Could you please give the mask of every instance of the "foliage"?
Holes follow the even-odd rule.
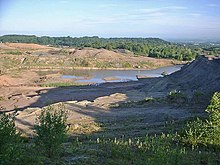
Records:
[[[213,96],[211,100],[210,104],[205,111],[209,113],[209,117],[206,124],[207,129],[208,143],[212,145],[218,145],[217,148],[220,149],[220,93],[216,92]]]
[[[204,126],[204,122],[201,119],[197,118],[196,120],[188,122],[186,126],[186,128],[187,128],[182,136],[182,142],[186,144],[190,144],[192,146],[192,150],[193,149],[197,148],[199,144],[203,143],[204,139],[205,138],[203,138],[206,131]]]
[[[200,165],[201,163],[208,164],[217,164],[217,158],[215,154],[210,152],[205,151],[193,150],[187,148],[180,145],[174,141],[174,136],[169,134],[163,134],[161,135],[145,135],[147,136],[142,138],[126,139],[103,139],[97,138],[96,142],[90,140],[89,142],[82,142],[79,140],[74,141],[72,150],[76,157],[81,155],[81,159],[76,160],[74,164],[145,164],[152,165],[161,164],[165,165],[180,164],[189,164]],[[96,146],[96,151],[94,148],[89,148],[89,146]],[[85,158],[83,159],[82,154]]]
[[[215,150],[218,150],[219,152],[220,146],[220,93],[216,92],[213,96],[209,105],[206,110],[209,114],[209,116],[207,120],[203,121],[200,119],[198,119],[194,121],[188,123],[186,127],[185,131],[181,138],[184,143],[192,145],[192,148],[198,147],[200,145],[204,146],[208,146]]]
[[[220,126],[220,93],[216,92],[216,94],[215,92],[210,102],[210,105],[207,107],[206,112],[210,113],[209,114],[209,122],[212,122],[212,124],[216,124],[216,125]]]
[[[34,43],[46,45],[61,46],[72,46],[80,48],[87,47],[91,47],[101,49],[99,48],[109,49],[107,50],[119,49],[124,50],[122,49],[128,50],[135,53],[136,55],[140,55],[153,57],[160,58],[168,58],[180,60],[192,60],[201,53],[201,49],[196,48],[191,46],[189,47],[184,45],[172,43],[163,40],[158,38],[100,38],[96,36],[92,37],[82,37],[78,38],[66,37],[46,37],[48,36],[39,37],[32,35],[5,35],[0,37],[0,42],[15,42]],[[89,65],[89,63],[85,62],[85,65]]]
[[[0,96],[0,101],[4,101],[4,97]]]
[[[123,64],[122,62],[122,67],[125,68],[132,68],[132,65],[128,62],[124,62]]]
[[[4,53],[7,53],[5,54],[18,55],[22,55],[22,52],[18,51],[8,51]]]
[[[21,140],[20,135],[21,134],[17,133],[14,122],[15,116],[15,114],[7,114],[3,113],[1,114],[0,115],[0,164],[9,164],[15,162],[19,160],[21,156],[21,150],[20,146]]]
[[[67,136],[67,126],[66,122],[67,118],[67,114],[65,110],[64,105],[60,104],[57,108],[50,106],[44,109],[38,117],[37,120],[37,125],[34,127],[36,135],[35,140],[36,147],[37,147],[49,158],[59,158],[59,157],[62,152],[63,148],[62,149],[62,144],[65,140]]]
[[[187,103],[187,98],[185,94],[183,92],[175,90],[173,90],[169,92],[167,96],[167,100],[169,103],[173,103],[182,104]]]
[[[42,84],[39,86],[44,87],[61,87],[76,86],[80,86],[80,84],[79,83],[69,82],[55,82],[53,83],[48,83]]]

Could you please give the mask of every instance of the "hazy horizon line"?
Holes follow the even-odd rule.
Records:
[[[96,37],[108,39],[113,38],[158,38],[164,40],[173,42],[177,41],[182,42],[180,41],[189,42],[193,42],[191,41],[197,42],[195,41],[200,42],[198,41],[203,42],[220,42],[220,38],[210,38],[206,37],[200,38],[192,38],[174,37],[170,37],[156,36],[152,35],[140,36],[127,36],[129,35],[123,36],[125,35],[119,36],[111,36],[93,35],[60,35],[41,35],[33,33],[0,33],[0,36],[11,35],[24,35],[28,36],[45,37],[68,37],[68,36],[72,38],[92,37]]]

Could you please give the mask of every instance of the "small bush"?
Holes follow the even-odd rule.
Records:
[[[67,136],[67,126],[66,122],[67,118],[67,114],[65,110],[64,105],[60,104],[57,108],[50,106],[44,109],[38,117],[37,120],[37,125],[34,127],[36,135],[35,139],[35,143],[36,145],[42,152],[44,155],[45,153],[48,158],[59,158],[59,157],[62,152],[63,148],[62,149],[62,144],[65,140]]]
[[[122,68],[132,68],[132,66],[129,62],[126,62],[122,63]]]
[[[188,100],[185,94],[180,91],[174,90],[172,91],[170,91],[167,96],[167,101],[170,103],[182,104],[187,103],[187,99]]]
[[[4,101],[4,97],[0,96],[0,101]]]
[[[15,114],[9,115],[8,115],[4,113],[2,114],[0,114],[0,164],[12,164],[19,161],[21,157],[21,145],[20,147],[21,141],[20,134],[16,132],[16,130],[14,122]]]
[[[194,121],[188,122],[186,126],[187,128],[184,133],[183,136],[183,141],[185,144],[189,144],[192,146],[192,150],[193,149],[197,148],[199,144],[202,144],[204,140],[205,131],[204,122],[200,119],[198,118]]]

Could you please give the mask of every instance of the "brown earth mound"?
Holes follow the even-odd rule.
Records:
[[[157,59],[149,57],[139,56],[134,56],[134,54],[130,54],[117,52],[111,51],[104,49],[84,48],[85,49],[75,50],[71,53],[71,57],[76,58],[81,58],[87,60],[91,63],[98,62],[96,61],[103,62],[120,63],[124,63],[124,64],[128,63],[132,66],[126,67],[131,68],[135,66],[144,65],[144,68],[152,69],[153,68],[157,68],[157,67],[173,65],[173,64],[178,61],[175,61],[167,59]],[[123,66],[120,67],[123,68]]]
[[[46,49],[50,48],[50,47],[42,45],[35,44],[31,43],[5,43],[5,49],[7,47],[8,49],[8,47],[12,48],[23,49]]]
[[[22,73],[19,78],[14,78],[8,75],[4,75],[0,76],[0,87],[18,86],[23,85],[33,85],[33,83],[37,78],[38,80],[38,76],[37,73],[29,71],[25,71],[27,72]]]
[[[0,43],[0,49],[6,49],[8,50],[13,49],[17,49],[9,46],[8,46],[4,43]]]
[[[86,49],[76,50],[73,55],[74,57],[89,58],[105,59],[125,58],[124,57],[124,55],[117,53],[115,53],[115,52],[103,49],[98,49],[88,48],[84,48]]]
[[[0,77],[0,87],[3,86],[7,86],[16,85],[17,83],[17,81],[9,76],[3,75],[1,76]]]

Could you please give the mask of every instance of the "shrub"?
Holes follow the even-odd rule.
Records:
[[[0,101],[4,101],[4,97],[0,96]]]
[[[185,94],[180,91],[174,90],[172,91],[170,91],[167,96],[167,101],[170,103],[182,104],[187,103],[187,98]]]
[[[89,62],[87,60],[83,59],[81,62],[80,66],[83,67],[88,67],[89,66]]]
[[[44,155],[45,153],[48,158],[53,158],[57,157],[58,158],[62,152],[63,149],[62,144],[65,140],[67,136],[67,126],[66,122],[67,118],[67,114],[65,110],[64,105],[61,104],[57,107],[49,106],[43,110],[37,119],[37,125],[34,127],[36,135],[35,139],[35,143],[36,145],[42,152]]]
[[[20,135],[21,134],[17,133],[14,122],[15,114],[10,115],[10,114],[8,115],[4,113],[2,114],[0,114],[0,164],[12,164],[20,159],[21,155],[21,145],[20,147],[21,141]]]
[[[132,68],[132,66],[129,62],[126,62],[122,63],[122,68]]]
[[[210,102],[210,104],[205,111],[209,113],[209,119],[208,119],[206,124],[207,130],[208,139],[209,144],[214,145],[218,148],[220,149],[220,93],[216,92],[213,96]]]
[[[193,148],[196,146],[203,145],[207,146],[208,144],[211,148],[219,150],[220,148],[220,93],[216,92],[213,96],[209,105],[206,110],[209,114],[209,116],[207,120],[205,121],[203,121],[199,119],[196,120],[188,123],[186,127],[184,135],[182,137],[182,141],[185,143],[191,144]]]
[[[197,148],[199,144],[203,143],[204,139],[205,132],[207,131],[205,131],[204,122],[200,119],[198,118],[194,121],[188,122],[186,126],[187,129],[185,131],[183,137],[183,142],[187,144],[189,144],[192,146],[192,150],[193,149]]]

